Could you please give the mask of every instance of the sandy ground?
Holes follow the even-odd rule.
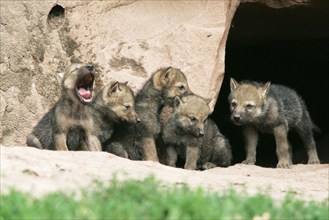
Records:
[[[94,180],[109,181],[115,173],[118,179],[123,180],[128,178],[139,179],[152,175],[166,184],[176,184],[187,183],[191,188],[200,187],[214,191],[222,192],[226,189],[232,187],[238,190],[242,190],[252,194],[261,190],[278,199],[282,198],[288,191],[292,191],[296,196],[302,199],[322,201],[328,199],[329,187],[329,164],[313,165],[295,165],[290,169],[277,169],[238,164],[227,168],[216,168],[205,171],[191,171],[178,168],[173,168],[149,161],[133,161],[125,159],[103,152],[60,152],[41,150],[25,147],[8,147],[0,146],[1,154],[1,193],[7,193],[10,188],[15,188],[25,192],[29,192],[35,196],[41,196],[50,192],[59,191],[69,192],[78,190],[82,187],[93,187],[92,183]]]

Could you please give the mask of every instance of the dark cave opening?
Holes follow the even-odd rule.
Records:
[[[238,81],[246,79],[285,85],[296,90],[306,103],[311,116],[316,125],[321,129],[322,133],[314,133],[319,157],[322,163],[329,163],[329,104],[328,100],[329,88],[328,74],[329,70],[329,23],[329,1],[312,1],[308,7],[301,7],[277,9],[271,8],[255,3],[244,3],[240,5],[235,14],[227,41],[225,65],[225,76],[212,117],[217,123],[221,131],[231,142],[233,154],[233,164],[239,163],[245,159],[244,143],[241,128],[232,124],[229,119],[230,115],[229,104],[227,98],[230,91],[230,76]],[[275,167],[277,163],[274,135],[260,134],[257,149],[257,158],[256,165],[267,167]],[[307,163],[307,155],[299,136],[293,132],[289,132],[289,140],[292,146],[293,154],[293,163]]]

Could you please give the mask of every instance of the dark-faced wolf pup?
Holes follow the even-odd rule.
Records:
[[[161,125],[159,120],[159,114],[164,104],[168,102],[169,99],[173,99],[175,96],[184,94],[190,92],[185,74],[178,69],[171,67],[159,69],[153,73],[152,77],[147,81],[143,87],[137,94],[135,100],[137,114],[140,118],[141,122],[133,126],[117,126],[109,144],[106,149],[109,152],[114,153],[120,156],[127,157],[134,160],[150,160],[158,162],[159,161],[155,142],[159,135],[161,130]]]
[[[174,101],[174,111],[164,125],[162,132],[162,138],[167,150],[167,164],[175,167],[178,155],[185,159],[184,169],[209,169],[218,166],[228,167],[231,163],[232,156],[230,143],[219,130],[215,122],[208,118],[210,111],[207,100],[204,99],[196,95],[186,95],[181,97],[177,96]]]
[[[93,126],[93,121],[88,109],[88,105],[93,101],[93,92],[95,77],[94,68],[92,64],[71,64],[66,70],[61,81],[61,85],[62,93],[60,98],[48,112],[44,116],[39,122],[27,138],[27,145],[41,149],[58,150],[72,150],[67,144],[67,135],[70,129],[77,127],[79,127],[80,131],[85,133],[85,139],[80,150],[98,151],[102,150],[100,144],[97,138],[92,134]]]
[[[264,84],[252,81],[243,81],[239,83],[232,78],[230,84],[231,92],[229,96],[229,100],[231,113],[231,119],[234,124],[244,127],[243,134],[245,139],[246,159],[241,163],[248,164],[255,164],[256,160],[256,148],[258,140],[258,132],[265,132],[274,134],[276,143],[276,151],[278,159],[277,167],[282,168],[289,168],[292,163],[292,158],[290,146],[288,140],[288,131],[294,129],[300,136],[303,141],[308,154],[308,164],[316,164],[320,163],[317,152],[312,130],[316,128],[311,119],[309,113],[305,104],[301,97],[293,90],[285,86],[272,84],[268,82]]]

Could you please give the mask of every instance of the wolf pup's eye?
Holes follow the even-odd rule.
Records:
[[[232,103],[231,101],[231,105],[234,109],[237,105],[237,103],[233,101]]]
[[[247,104],[246,107],[248,110],[252,110],[255,106],[251,104]]]
[[[185,86],[184,85],[180,85],[179,87],[178,85],[178,89],[181,91],[184,91],[185,90]]]
[[[125,109],[126,110],[128,110],[132,107],[129,105],[124,105]]]
[[[197,122],[196,121],[196,118],[193,116],[189,116],[189,120],[193,123]]]

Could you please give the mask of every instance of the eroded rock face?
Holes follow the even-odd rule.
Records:
[[[45,114],[58,98],[59,90],[56,75],[72,62],[90,62],[96,64],[99,75],[98,88],[104,83],[116,80],[123,82],[127,81],[136,93],[154,71],[161,67],[168,66],[179,68],[186,73],[192,91],[206,98],[212,98],[211,107],[215,104],[223,78],[224,70],[225,43],[233,15],[241,0],[228,0],[226,1],[154,1],[5,1],[1,1],[1,51],[0,66],[1,70],[0,83],[0,145],[24,145],[26,136],[41,117]]]

